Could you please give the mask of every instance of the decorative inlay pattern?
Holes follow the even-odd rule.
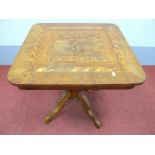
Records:
[[[48,86],[50,87],[59,85],[61,88],[68,84],[72,87],[77,86],[81,87],[87,85],[95,85],[106,84],[106,86],[109,84],[128,84],[141,83],[145,80],[145,75],[143,71],[136,58],[132,52],[129,46],[118,27],[114,25],[110,24],[38,24],[33,26],[27,37],[24,42],[20,50],[8,75],[8,80],[13,83],[20,84],[39,85],[39,84]]]
[[[87,62],[91,63],[92,62],[104,61],[107,59],[104,54],[104,41],[100,31],[98,32],[91,32],[90,30],[84,31],[80,29],[75,31],[65,30],[66,31],[61,30],[60,32],[52,32],[49,34],[51,39],[54,34],[55,39],[50,42],[48,49],[48,53],[49,61],[51,62],[55,62],[74,63],[79,63],[83,62],[83,63]],[[100,41],[103,40],[102,42]]]
[[[125,70],[123,67],[119,52],[115,53],[110,51],[118,49],[119,45],[116,41],[118,39],[117,35],[113,34],[113,25],[111,28],[105,29],[101,26],[96,27],[76,27],[75,29],[71,28],[57,27],[51,27],[46,29],[46,26],[43,30],[45,31],[42,37],[42,41],[40,45],[43,50],[36,51],[38,54],[38,63],[41,55],[44,51],[44,58],[48,59],[43,61],[47,64],[42,63],[42,67],[36,68],[36,72],[64,72],[62,71],[69,72],[102,72],[114,70]],[[46,57],[45,55],[46,52]]]

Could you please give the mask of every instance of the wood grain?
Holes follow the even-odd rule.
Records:
[[[145,74],[139,63],[120,30],[116,25],[110,24],[35,24],[32,28],[27,36],[8,74],[8,81],[12,84],[24,89],[64,89],[68,90],[79,89],[90,89],[127,88],[131,88],[138,84],[144,83],[145,78]]]

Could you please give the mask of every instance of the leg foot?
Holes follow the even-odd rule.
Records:
[[[68,91],[66,91],[58,101],[56,106],[54,110],[49,112],[47,115],[46,117],[45,115],[44,121],[46,124],[50,123],[54,117],[56,117],[57,114],[61,112],[64,106],[66,101],[71,97],[71,93]]]
[[[96,127],[99,128],[101,127],[101,123],[97,118],[95,114],[92,110],[91,106],[87,97],[86,97],[82,92],[78,94],[78,98],[79,98],[82,104],[82,106],[83,106],[85,111],[90,118],[93,122]]]

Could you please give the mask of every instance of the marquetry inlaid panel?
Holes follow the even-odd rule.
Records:
[[[141,83],[145,80],[145,75],[135,56],[132,52],[129,46],[124,37],[117,26],[110,24],[38,24],[33,26],[26,39],[9,73],[8,78],[12,83],[28,84],[32,84],[59,85],[63,84],[73,85],[77,86],[83,84],[91,85],[100,84],[102,85],[107,84],[132,84]]]

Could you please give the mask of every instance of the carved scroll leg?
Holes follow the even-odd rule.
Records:
[[[71,93],[69,91],[65,91],[61,98],[59,99],[56,106],[54,110],[49,112],[47,115],[46,117],[45,115],[44,121],[46,124],[50,123],[54,117],[56,117],[57,114],[61,112],[64,106],[66,101],[71,97]]]
[[[83,107],[84,107],[84,111],[85,110],[87,114],[93,122],[97,128],[100,128],[101,127],[101,123],[100,122],[97,118],[95,114],[92,110],[91,106],[87,97],[86,97],[82,92],[78,94],[78,98],[79,98],[81,102]]]

